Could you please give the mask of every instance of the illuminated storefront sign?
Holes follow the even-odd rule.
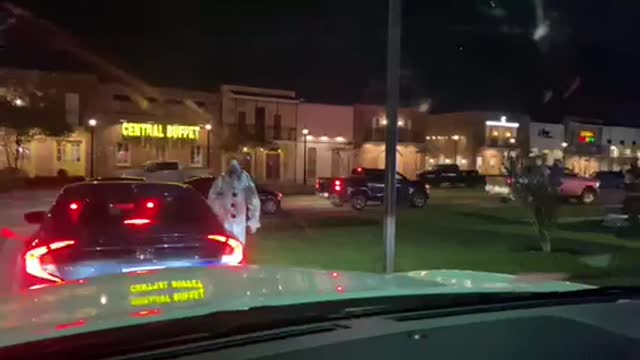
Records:
[[[579,132],[579,136],[578,139],[579,143],[590,144],[595,144],[596,140],[596,137],[594,132],[592,131],[588,131],[584,130]]]
[[[122,136],[130,138],[141,138],[145,137],[152,138],[182,139],[191,140],[198,140],[199,136],[200,126],[178,125],[155,124],[147,123],[132,123],[126,122],[122,124]]]
[[[206,293],[204,286],[200,280],[175,280],[171,281],[162,281],[134,284],[131,285],[129,290],[130,294],[130,304],[133,306],[139,306],[162,305],[176,303],[198,302],[205,299]]]
[[[505,116],[501,116],[500,121],[490,120],[485,121],[486,126],[504,127],[513,128],[517,128],[519,127],[519,123],[515,122],[507,122],[507,117]]]

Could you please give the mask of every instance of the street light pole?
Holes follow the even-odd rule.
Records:
[[[396,217],[396,158],[398,130],[398,122],[397,115],[399,103],[399,81],[401,26],[401,0],[389,0],[387,58],[387,104],[386,115],[387,119],[385,151],[385,178],[384,201],[384,223],[385,263],[385,273],[394,273],[395,253]]]
[[[457,158],[458,156],[458,142],[460,138],[458,135],[454,135],[450,138],[453,140],[454,148],[454,158],[453,156],[454,164],[458,164]]]
[[[307,137],[309,133],[309,130],[305,128],[305,129],[302,130],[303,138],[303,185],[307,185]]]
[[[94,132],[95,134],[95,126],[97,125],[97,121],[93,118],[88,120],[88,124],[90,128],[90,177],[93,178],[94,174],[95,152],[94,154],[95,148],[94,141],[95,137]]]

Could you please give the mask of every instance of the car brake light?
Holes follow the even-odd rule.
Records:
[[[73,211],[74,210],[78,210],[79,208],[79,204],[75,202],[73,202],[69,204],[69,209]]]
[[[155,203],[152,201],[148,201],[145,203],[145,207],[149,209],[153,209],[155,207]]]
[[[341,191],[342,185],[341,187],[342,183],[340,180],[335,180],[334,183],[334,190],[337,191]]]
[[[72,240],[67,240],[61,241],[54,242],[48,245],[40,246],[27,251],[24,256],[26,273],[39,278],[56,282],[61,282],[63,281],[51,257],[51,252],[74,244],[76,242]]]
[[[128,219],[123,221],[124,224],[131,225],[143,225],[148,224],[152,221],[148,219],[137,218],[133,218],[135,219]]]
[[[233,238],[220,235],[209,235],[208,239],[220,242],[226,244],[227,246],[224,250],[221,258],[221,262],[230,265],[238,265],[243,259],[243,246],[241,242]]]

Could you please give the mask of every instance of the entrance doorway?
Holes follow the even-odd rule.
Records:
[[[270,182],[276,182],[280,180],[280,164],[281,154],[278,152],[269,152],[265,154],[265,170],[266,180]]]

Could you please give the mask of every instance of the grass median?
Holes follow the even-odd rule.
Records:
[[[597,206],[564,205],[559,212],[559,220],[572,219],[567,223],[561,223],[553,236],[553,252],[548,254],[540,252],[535,230],[529,210],[516,204],[501,204],[481,193],[465,190],[442,190],[435,194],[432,202],[424,209],[399,208],[397,220],[396,255],[396,271],[444,268],[511,273],[542,272],[565,273],[575,280],[587,281],[640,276],[640,242],[618,238],[614,232],[600,227],[591,220],[579,220],[604,215],[605,210]],[[318,268],[378,272],[383,272],[382,207],[371,207],[362,212],[345,209],[320,213],[286,213],[277,218],[269,220],[250,246],[249,255],[251,261],[257,263]]]

